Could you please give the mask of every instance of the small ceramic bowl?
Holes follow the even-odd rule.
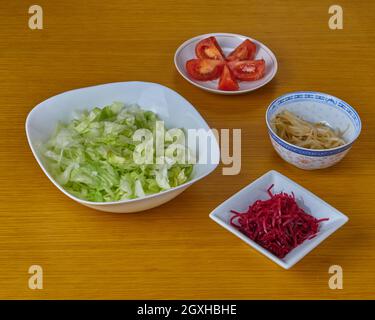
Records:
[[[355,109],[340,99],[331,95],[323,93],[311,91],[301,91],[283,95],[272,102],[269,106],[266,112],[266,122],[270,138],[273,146],[277,153],[287,162],[299,168],[307,170],[320,169],[329,167],[337,163],[347,154],[355,140],[357,139],[361,131],[361,121],[359,116]],[[337,129],[344,133],[343,137],[346,142],[343,146],[329,149],[319,150],[308,149],[296,146],[278,137],[271,125],[271,121],[275,115],[284,110],[287,110],[307,121],[316,123],[321,122],[326,124],[332,128]]]
[[[209,130],[208,124],[193,106],[178,93],[160,84],[134,81],[136,82],[125,82],[111,83],[68,91],[45,100],[31,110],[26,120],[26,132],[29,144],[36,160],[46,175],[59,190],[74,201],[97,210],[122,213],[143,211],[160,205],[172,199],[181,193],[187,188],[210,173],[217,167],[217,163],[196,163],[194,167],[191,180],[177,187],[141,198],[111,202],[94,202],[80,199],[66,191],[54,178],[48,171],[43,157],[40,151],[40,145],[48,139],[59,122],[68,122],[73,119],[75,113],[90,109],[96,106],[104,106],[118,100],[127,104],[137,104],[143,109],[153,111],[164,121],[166,126],[170,128],[200,129]],[[220,151],[216,139],[208,139],[207,150],[201,152],[211,152],[212,157],[219,158]],[[198,159],[204,154],[197,152]]]
[[[346,223],[349,218],[309,191],[276,171],[271,170],[262,176],[248,185],[221,204],[210,214],[210,218],[254,248],[282,267],[286,269],[290,268],[316,247],[324,240]],[[305,241],[288,253],[282,260],[249,238],[230,224],[230,219],[233,214],[229,211],[234,210],[241,212],[247,211],[248,207],[258,199],[263,200],[270,199],[267,190],[273,183],[272,193],[276,193],[285,192],[290,194],[294,193],[298,204],[307,213],[318,219],[329,218],[329,220],[321,222],[319,230],[315,238]]]
[[[214,93],[229,95],[240,94],[255,90],[265,85],[272,80],[276,73],[278,67],[276,58],[273,52],[261,42],[242,35],[227,33],[212,33],[198,36],[190,39],[183,43],[177,50],[175,54],[174,61],[176,67],[179,73],[190,83],[204,90]],[[266,66],[265,75],[260,79],[255,81],[239,82],[239,90],[235,91],[226,91],[218,89],[218,80],[208,81],[198,81],[190,78],[186,70],[186,63],[188,60],[196,58],[195,49],[197,43],[202,40],[211,36],[215,36],[225,55],[227,55],[235,49],[240,44],[245,40],[249,39],[256,44],[257,48],[255,59],[264,59]]]

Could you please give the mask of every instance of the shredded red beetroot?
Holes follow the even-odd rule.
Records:
[[[231,210],[234,214],[231,218],[230,223],[251,239],[278,257],[283,258],[293,249],[305,241],[314,238],[318,231],[320,222],[330,220],[327,218],[321,219],[317,219],[305,212],[297,203],[294,194],[290,195],[286,193],[272,194],[271,190],[274,184],[268,189],[269,199],[264,201],[260,200],[255,201],[252,205],[250,205],[247,212],[241,213]]]

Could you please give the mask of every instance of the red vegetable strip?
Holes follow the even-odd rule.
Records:
[[[254,241],[280,258],[284,257],[292,250],[306,240],[310,240],[316,236],[321,222],[329,220],[329,218],[317,219],[306,213],[303,209],[298,206],[294,193],[290,195],[286,193],[273,194],[271,191],[274,185],[272,185],[266,190],[270,197],[268,200],[258,200],[248,207],[248,211],[241,213],[231,209],[233,215],[230,220],[230,224],[235,227]]]
[[[267,190],[268,193],[271,198],[273,197],[273,195],[271,191],[271,190],[274,186],[274,184],[272,184]]]

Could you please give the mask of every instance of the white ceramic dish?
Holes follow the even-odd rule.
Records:
[[[307,170],[320,169],[326,168],[331,166],[342,160],[360,134],[361,130],[361,121],[359,116],[355,109],[345,102],[340,99],[328,94],[311,91],[301,91],[286,94],[278,98],[271,103],[266,112],[266,122],[269,134],[273,147],[284,160],[299,168]],[[347,142],[345,145],[335,148],[323,150],[316,150],[308,149],[296,146],[278,137],[271,125],[271,121],[275,115],[284,110],[289,110],[306,121],[315,122],[322,122],[328,125],[332,128],[337,129],[344,133],[343,138]]]
[[[270,49],[260,42],[251,38],[242,35],[227,33],[211,33],[198,36],[188,40],[181,45],[177,50],[174,57],[174,63],[179,73],[190,83],[204,90],[215,93],[228,95],[241,94],[255,90],[265,85],[272,80],[276,73],[278,67],[276,57]],[[266,64],[266,69],[264,77],[256,81],[244,82],[239,82],[240,89],[236,91],[225,91],[217,89],[218,84],[218,80],[208,81],[198,81],[191,79],[187,73],[185,65],[188,60],[196,58],[195,49],[196,44],[201,40],[211,36],[215,36],[225,55],[229,54],[233,50],[246,39],[249,39],[257,45],[257,51],[255,59],[264,59]]]
[[[235,194],[211,212],[210,218],[254,248],[285,269],[289,269],[317,246],[325,239],[348,221],[348,217],[343,214],[304,188],[276,171],[270,171],[259,178]],[[246,211],[250,205],[259,199],[265,200],[269,198],[266,190],[274,183],[273,193],[285,192],[289,193],[294,192],[298,203],[306,212],[317,218],[329,218],[329,220],[321,223],[319,232],[315,238],[306,241],[294,249],[282,259],[277,257],[256,243],[239,231],[234,227],[230,225],[231,210],[242,212]]]
[[[143,82],[119,82],[83,88],[65,92],[45,100],[32,109],[26,120],[26,132],[28,141],[36,160],[46,175],[59,190],[75,201],[92,208],[103,211],[114,212],[137,212],[158,206],[172,199],[196,182],[212,172],[218,164],[195,164],[193,172],[193,176],[191,180],[175,188],[142,198],[112,202],[93,202],[80,199],[68,193],[65,189],[61,187],[49,173],[44,165],[43,160],[39,152],[39,147],[52,133],[59,121],[66,122],[71,120],[75,112],[91,109],[96,106],[102,107],[115,101],[138,104],[141,108],[155,112],[164,121],[166,126],[170,128],[201,129],[209,130],[209,126],[195,108],[179,94],[172,90],[159,84]],[[212,155],[219,158],[219,149],[216,139],[210,139],[208,147]]]

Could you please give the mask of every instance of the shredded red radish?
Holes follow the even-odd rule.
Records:
[[[319,224],[323,221],[330,220],[327,218],[321,219],[317,219],[305,212],[297,203],[293,192],[291,195],[282,192],[274,195],[271,191],[274,185],[270,185],[272,186],[267,190],[270,197],[268,200],[258,200],[248,207],[248,211],[242,213],[231,210],[234,214],[231,218],[230,223],[251,239],[278,257],[283,258],[293,249],[305,241],[315,237],[319,228]]]

